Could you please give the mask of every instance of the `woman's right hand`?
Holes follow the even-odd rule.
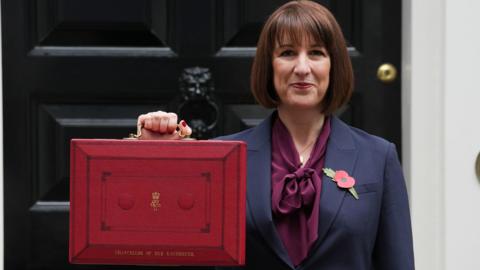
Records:
[[[175,113],[171,113],[160,111],[156,112],[152,112],[145,114],[139,115],[137,122],[137,126],[141,128],[141,136],[138,137],[138,139],[143,140],[176,140],[183,139],[183,137],[188,136],[192,134],[192,130],[186,123],[183,119],[177,124],[178,117]]]

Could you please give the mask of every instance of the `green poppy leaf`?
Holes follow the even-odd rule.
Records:
[[[335,175],[335,171],[329,168],[323,168],[323,172],[329,177],[333,179]]]
[[[353,196],[354,198],[358,200],[359,198],[359,197],[355,189],[353,188],[355,187],[351,187],[350,189],[349,187],[349,191]]]

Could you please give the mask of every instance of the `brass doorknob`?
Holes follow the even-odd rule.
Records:
[[[396,67],[389,63],[385,63],[381,65],[380,66],[377,71],[377,78],[381,81],[385,83],[389,83],[394,81],[395,80],[397,76],[397,72]]]

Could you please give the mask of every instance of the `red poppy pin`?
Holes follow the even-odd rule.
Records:
[[[332,181],[336,182],[338,187],[346,189],[348,189],[354,198],[358,200],[360,198],[359,197],[354,187],[355,183],[355,179],[353,177],[349,176],[347,172],[342,170],[335,171],[329,168],[323,168],[323,170],[324,174],[331,178]]]

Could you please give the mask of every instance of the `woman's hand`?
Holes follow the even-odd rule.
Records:
[[[139,115],[137,122],[137,126],[141,127],[141,136],[137,139],[144,140],[176,140],[181,139],[192,134],[192,130],[186,123],[183,119],[179,122],[181,123],[177,123],[178,119],[177,115],[174,113],[169,113],[161,111],[152,112],[145,114]]]

